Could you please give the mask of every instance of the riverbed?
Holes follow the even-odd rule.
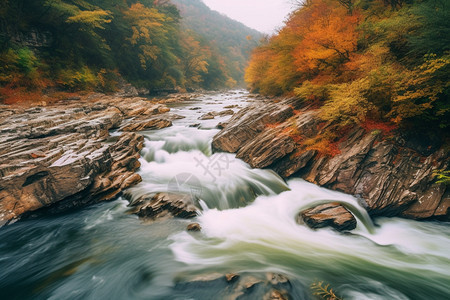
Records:
[[[290,295],[294,299],[315,299],[310,285],[322,282],[344,299],[450,299],[450,230],[447,223],[414,221],[394,218],[379,218],[372,220],[354,197],[319,187],[299,179],[284,180],[271,170],[253,169],[232,154],[212,153],[211,140],[218,131],[217,123],[228,121],[229,115],[217,116],[213,119],[199,120],[205,113],[239,109],[256,100],[242,90],[224,93],[200,95],[197,99],[170,104],[172,112],[185,117],[174,121],[172,127],[154,131],[144,131],[145,146],[141,153],[141,183],[127,191],[128,197],[64,213],[16,223],[0,229],[0,299],[262,299],[275,289]],[[140,196],[159,192],[176,192],[191,195],[199,209],[199,216],[192,220],[169,219],[146,223],[129,213],[128,202]],[[357,228],[350,233],[340,233],[330,229],[313,230],[296,222],[297,213],[315,203],[344,202],[358,219]],[[193,222],[201,224],[202,232],[186,232],[186,226]],[[237,279],[226,281],[224,274],[237,274]]]

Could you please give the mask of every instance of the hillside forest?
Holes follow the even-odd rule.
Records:
[[[284,27],[276,35],[269,38],[253,53],[246,75],[246,80],[251,90],[267,95],[291,95],[320,110],[320,116],[324,121],[335,125],[335,133],[331,140],[338,139],[347,128],[356,125],[388,131],[397,128],[416,133],[423,140],[442,140],[442,136],[448,137],[450,121],[449,85],[450,57],[450,2],[445,0],[305,0],[297,1],[299,8],[291,14]]]
[[[251,49],[255,47],[261,36],[258,32],[217,13],[213,13],[201,0],[183,1],[153,0],[3,0],[0,4],[0,96],[5,104],[36,99],[53,91],[63,91],[67,92],[86,91],[115,92],[124,81],[151,91],[171,90],[232,88],[243,84],[243,75]],[[203,15],[203,27],[189,23],[193,13],[187,6],[187,2]],[[175,4],[179,5],[187,15],[186,19]]]

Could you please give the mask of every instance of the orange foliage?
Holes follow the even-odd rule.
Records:
[[[384,133],[384,134],[388,134],[392,132],[394,130],[398,128],[398,125],[388,123],[369,119],[367,119],[360,125],[368,132],[372,132],[370,131],[378,130]]]
[[[319,136],[312,139],[308,139],[303,143],[308,146],[306,146],[306,150],[316,150],[319,154],[320,155],[333,157],[341,153],[340,149],[339,148],[339,142],[332,142],[326,138],[322,137]]]
[[[23,87],[15,88],[8,87],[0,88],[0,98],[4,104],[9,104],[30,103],[42,101],[43,95],[40,90],[34,91],[30,91]]]
[[[311,5],[300,11],[298,24],[295,28],[302,39],[294,51],[295,62],[300,72],[311,72],[315,70],[325,70],[330,69],[335,70],[343,63],[348,61],[352,52],[356,50],[357,38],[358,37],[356,28],[359,23],[360,16],[358,12],[349,15],[346,9],[340,5],[337,1],[324,0],[314,1]]]

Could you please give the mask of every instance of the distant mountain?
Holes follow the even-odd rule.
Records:
[[[223,59],[229,75],[241,85],[244,85],[244,74],[251,51],[258,45],[259,41],[263,36],[263,34],[240,23],[216,11],[212,10],[200,0],[172,0],[172,3],[176,5],[180,11],[182,26],[195,32],[203,38],[207,40],[208,44],[216,48]]]

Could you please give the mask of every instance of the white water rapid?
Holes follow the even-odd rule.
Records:
[[[254,100],[246,92],[234,91],[228,93],[204,95],[195,100],[171,105],[172,112],[187,117],[174,121],[174,126],[160,130],[143,132],[146,146],[142,151],[140,174],[144,181],[128,191],[133,201],[145,194],[164,192],[185,193],[195,197],[200,216],[192,220],[170,219],[147,224],[127,212],[127,202],[122,199],[89,207],[65,214],[17,223],[0,229],[0,299],[265,299],[267,292],[261,283],[242,287],[240,281],[228,283],[223,279],[207,280],[217,274],[222,276],[231,272],[264,281],[267,272],[285,275],[289,280],[287,284],[274,286],[280,289],[287,289],[292,299],[315,299],[309,285],[322,281],[327,284],[343,299],[407,299],[441,300],[450,299],[450,228],[446,222],[421,222],[392,218],[380,218],[372,220],[354,197],[325,189],[299,179],[283,180],[271,170],[252,169],[233,154],[211,153],[211,138],[218,132],[216,125],[227,120],[229,116],[220,117],[210,120],[198,120],[199,116],[212,111],[219,112],[234,104],[242,107]],[[326,202],[341,202],[357,217],[358,227],[350,233],[340,233],[331,229],[313,230],[296,222],[296,216],[303,209]],[[198,222],[202,228],[201,232],[186,232],[186,226],[192,222]]]

